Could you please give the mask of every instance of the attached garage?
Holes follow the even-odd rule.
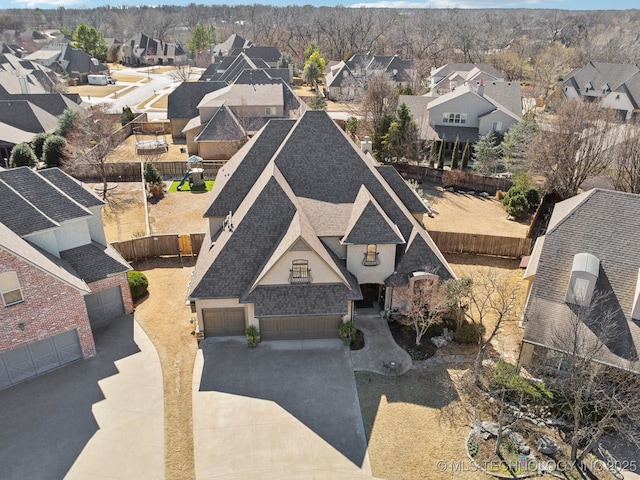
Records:
[[[40,341],[0,354],[0,389],[4,388],[37,375],[82,358],[81,348],[76,330],[71,330]]]
[[[106,321],[122,316],[125,312],[123,300],[120,286],[116,286],[102,291],[91,294],[85,296],[85,301],[91,325],[97,325]]]
[[[264,318],[260,319],[260,334],[261,340],[286,340],[309,339],[338,338],[339,327],[342,323],[342,316],[308,316],[304,317],[280,317]]]
[[[238,308],[203,309],[202,314],[205,337],[234,336],[245,336],[246,330],[245,309],[241,307]]]

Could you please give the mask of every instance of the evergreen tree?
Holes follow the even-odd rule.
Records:
[[[66,138],[69,134],[75,130],[79,122],[79,115],[75,110],[65,109],[62,114],[58,118],[58,125],[55,134]]]
[[[432,141],[431,144],[429,154],[429,166],[432,167],[434,166],[436,158],[436,149],[437,145],[436,141]]]
[[[458,160],[459,140],[457,136],[453,147],[451,165],[451,170],[459,169],[458,168]]]
[[[443,135],[440,145],[438,156],[438,163],[437,168],[442,170],[443,168],[444,170],[444,160],[445,162],[444,153],[444,146],[446,141],[446,137]]]
[[[317,94],[308,102],[308,106],[313,110],[326,110],[327,108],[327,103],[324,97],[323,97],[318,94]]]
[[[65,151],[67,143],[64,137],[56,135],[52,135],[44,142],[42,160],[48,168],[55,167],[60,167],[65,157]]]
[[[31,148],[28,143],[24,142],[17,145],[12,149],[10,157],[10,166],[13,168],[23,166],[33,167],[36,166],[38,161],[35,154]]]
[[[468,162],[470,154],[469,151],[469,142],[467,141],[464,148],[462,153],[461,168],[462,170],[466,170],[468,167]]]
[[[474,157],[477,169],[482,173],[494,173],[497,168],[497,163],[500,157],[500,147],[496,143],[495,133],[491,132],[481,137],[474,145]]]
[[[43,155],[43,146],[46,141],[52,134],[45,132],[41,132],[36,134],[31,142],[32,149],[38,160],[42,159]]]
[[[81,23],[76,29],[73,35],[74,46],[84,51],[92,57],[101,60],[105,60],[108,48],[108,45],[104,38],[103,34],[95,28],[89,26],[85,23]]]

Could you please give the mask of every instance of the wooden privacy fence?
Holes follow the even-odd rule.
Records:
[[[142,181],[144,164],[140,162],[121,162],[119,163],[105,163],[107,182],[138,182]],[[177,180],[182,178],[189,168],[185,161],[175,161],[171,162],[154,162],[154,165],[165,180]],[[76,179],[85,182],[96,183],[102,181],[100,171],[96,165],[86,164],[76,164],[68,173],[72,174]],[[220,169],[227,161],[205,161],[203,165],[205,179],[214,179]]]
[[[421,183],[426,181],[447,187],[462,190],[473,190],[479,192],[486,192],[493,196],[499,190],[508,191],[513,182],[507,178],[485,176],[473,172],[457,170],[440,170],[436,168],[420,165],[412,165],[401,163],[394,163],[394,167],[405,179],[413,179]]]
[[[475,234],[451,232],[429,231],[428,233],[442,252],[447,253],[464,253],[505,257],[514,258],[519,258],[530,254],[531,250],[532,242],[531,238],[522,238]]]
[[[143,260],[160,256],[179,256],[188,255],[192,256],[197,255],[202,245],[205,233],[197,233],[188,235],[168,234],[160,234],[136,238],[120,242],[112,242],[111,244],[122,256],[127,261]]]

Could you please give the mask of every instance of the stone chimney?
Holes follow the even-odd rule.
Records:
[[[483,78],[478,82],[477,91],[478,95],[483,96],[484,94],[484,87],[485,87]]]

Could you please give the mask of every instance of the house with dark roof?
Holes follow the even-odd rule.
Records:
[[[246,40],[239,35],[234,33],[228,37],[225,41],[219,44],[214,45],[212,49],[214,56],[214,63],[215,63],[231,53],[232,51],[245,48],[251,46],[252,42]]]
[[[90,190],[62,171],[56,168],[36,172],[26,167],[0,171],[0,280],[0,389],[73,361],[93,356],[96,352],[92,329],[134,310],[126,275],[131,266],[106,242],[101,213],[102,201]]]
[[[122,52],[121,59],[123,63],[130,65],[181,65],[186,63],[187,59],[187,54],[179,44],[153,39],[143,33],[139,32],[128,40],[121,46]]]
[[[13,94],[46,93],[53,91],[60,82],[59,76],[52,70],[33,61],[20,58],[9,53],[0,54],[0,92],[4,93]]]
[[[225,82],[205,81],[200,81],[196,82],[183,82],[168,95],[167,119],[168,117],[171,127],[171,133],[174,140],[186,138],[183,130],[190,120],[198,115],[198,105],[205,95],[226,86]]]
[[[476,84],[483,82],[486,84],[496,82],[502,82],[506,80],[504,74],[489,64],[459,63],[449,63],[437,68],[435,67],[431,69],[429,82],[430,90],[436,91],[440,95],[451,91],[458,86],[465,84]]]
[[[74,47],[67,43],[55,43],[46,46],[42,49],[25,56],[24,60],[32,61],[61,73],[65,73],[71,79],[73,79],[79,83],[87,83],[87,75],[108,72],[108,67],[82,50]]]
[[[243,51],[240,51],[221,58],[215,63],[209,66],[201,76],[199,81],[210,81],[223,82],[227,84],[234,83],[239,75],[245,70],[260,69],[266,70],[272,78],[282,78],[287,84],[291,84],[293,80],[293,65],[286,68],[275,68],[275,66],[259,57],[253,57]]]
[[[8,94],[0,91],[0,160],[5,167],[4,159],[9,159],[12,149],[18,144],[24,142],[30,142],[37,133],[51,133],[56,130],[58,121],[57,117],[63,113],[66,108],[79,112],[83,110],[80,97],[76,94]]]
[[[338,62],[328,66],[325,76],[325,94],[331,99],[353,99],[357,91],[365,85],[368,78],[378,75],[385,75],[399,86],[406,86],[411,84],[414,72],[411,60],[402,60],[398,55],[388,56],[378,56],[368,53],[353,55],[349,60]]]
[[[562,83],[564,96],[569,99],[578,97],[592,101],[600,101],[603,107],[610,108],[617,110],[623,119],[628,120],[640,107],[640,69],[637,65],[625,64],[617,64],[597,62],[589,62],[583,67],[575,69],[564,78]]]
[[[205,94],[197,106],[198,114],[187,122],[182,131],[186,139],[188,153],[199,156],[206,160],[225,160],[230,158],[246,140],[261,128],[272,118],[298,118],[304,110],[304,103],[300,100],[287,83],[278,78],[271,78],[265,69],[249,69],[241,72],[232,84]],[[206,84],[213,82],[196,82]]]
[[[447,93],[440,95],[430,92],[423,96],[415,96],[399,95],[399,104],[405,103],[409,107],[420,132],[420,139],[425,140],[445,141],[452,144],[457,139],[461,142],[476,142],[478,138],[491,132],[504,133],[513,125],[521,121],[523,116],[523,107],[520,84],[516,82],[495,82],[485,83],[481,81],[476,84],[464,84]]]
[[[640,230],[640,195],[601,189],[593,189],[556,204],[545,235],[538,238],[524,275],[529,282],[529,291],[522,322],[525,329],[519,363],[532,369],[563,370],[572,352],[593,355],[595,362],[640,373],[640,250],[634,236]]]
[[[249,324],[258,327],[262,340],[323,338],[336,337],[341,324],[353,318],[355,301],[363,299],[389,309],[400,307],[399,296],[394,297],[393,290],[412,287],[414,283],[435,274],[444,280],[455,276],[422,224],[425,205],[392,167],[379,165],[356,146],[324,111],[307,111],[298,119],[272,119],[220,170],[204,215],[210,222],[188,289],[188,297],[198,318],[198,328],[206,336],[243,335]]]

